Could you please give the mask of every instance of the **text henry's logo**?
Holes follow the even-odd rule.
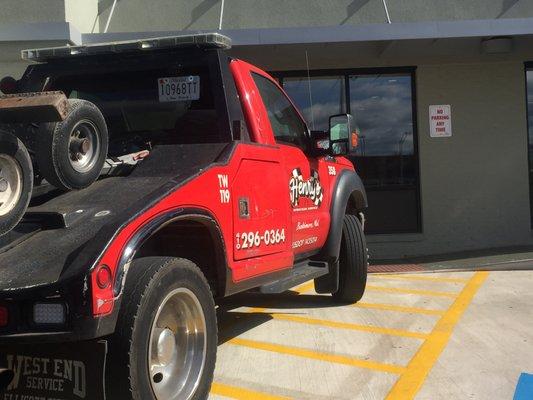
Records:
[[[311,170],[311,176],[307,181],[303,179],[302,173],[299,168],[295,168],[292,172],[292,176],[289,183],[291,204],[294,207],[298,206],[300,197],[308,197],[316,206],[320,206],[323,199],[323,191],[320,182],[318,171]]]

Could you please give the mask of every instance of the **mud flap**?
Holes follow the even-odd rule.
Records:
[[[10,382],[7,387],[0,387],[0,400],[105,400],[105,363],[107,351],[107,341],[91,341],[66,344],[51,344],[11,346],[0,346],[0,372],[9,377]]]

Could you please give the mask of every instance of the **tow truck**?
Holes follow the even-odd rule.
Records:
[[[354,119],[349,114],[331,115],[329,131],[310,131],[300,113],[275,79],[261,69],[227,54],[232,40],[216,32],[91,45],[25,50],[21,56],[31,62],[20,80],[5,79],[0,86],[6,94],[0,97],[0,398],[4,400],[39,399],[133,399],[138,400],[207,399],[213,378],[217,348],[216,304],[220,299],[249,289],[276,294],[313,278],[317,293],[331,293],[333,302],[356,303],[365,291],[368,258],[364,233],[364,209],[368,206],[363,183],[346,156],[358,145]]]

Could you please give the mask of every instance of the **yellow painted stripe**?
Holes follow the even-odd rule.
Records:
[[[350,323],[332,321],[292,315],[287,314],[269,313],[274,319],[305,324],[316,325],[331,328],[354,330],[388,335],[412,338],[423,339],[427,338],[428,334],[403,330],[373,326]]]
[[[382,310],[389,311],[408,313],[418,314],[433,315],[440,315],[444,314],[444,310],[428,309],[424,308],[412,307],[407,307],[389,304],[373,303],[368,303],[360,302],[353,305],[355,307],[361,308]]]
[[[312,280],[308,282],[297,286],[291,289],[290,290],[299,294],[305,294],[303,293],[310,291],[313,287],[314,289],[314,280],[313,282]],[[267,311],[267,307],[254,307],[256,308],[252,308],[247,312],[252,313],[258,313],[265,312],[266,309]]]
[[[461,292],[455,301],[437,323],[429,337],[422,345],[418,351],[408,364],[406,372],[403,373],[387,395],[386,400],[394,400],[399,399],[404,400],[413,399],[421,388],[429,372],[446,346],[453,332],[454,328],[469,305],[479,289],[488,276],[488,272],[476,272]]]
[[[214,394],[234,399],[243,400],[287,400],[290,398],[267,394],[242,388],[236,387],[214,382],[211,388],[211,393]]]
[[[231,344],[282,354],[328,362],[363,368],[378,371],[396,374],[400,374],[405,371],[405,367],[396,365],[382,363],[344,356],[298,348],[275,344],[239,338],[236,338],[226,342]]]
[[[392,280],[422,281],[438,282],[449,283],[460,283],[464,284],[468,282],[468,279],[456,278],[445,278],[441,277],[427,276],[427,274],[414,275],[406,274],[397,275],[393,274],[372,274],[371,276],[372,280],[374,278]]]
[[[369,290],[385,292],[391,293],[406,294],[411,294],[427,296],[445,297],[454,298],[458,295],[458,293],[437,291],[422,290],[414,289],[397,288],[380,286],[372,285],[366,285],[366,289]]]
[[[296,292],[299,294],[303,294],[311,290],[312,289],[314,289],[314,281],[312,280],[308,282],[291,289],[291,291]]]

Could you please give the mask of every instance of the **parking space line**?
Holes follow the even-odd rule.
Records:
[[[368,332],[388,335],[421,339],[425,339],[428,337],[428,333],[423,333],[382,327],[341,322],[299,316],[279,313],[265,313],[276,320],[281,320],[298,323],[322,326],[330,328],[334,328],[352,330]]]
[[[328,362],[363,368],[383,372],[397,374],[401,374],[406,371],[406,367],[402,366],[377,362],[344,356],[298,348],[275,344],[240,338],[234,338],[227,342],[228,343],[235,345],[282,354]]]
[[[214,394],[234,399],[243,400],[287,400],[290,398],[267,394],[238,387],[223,384],[214,382],[211,387],[211,394]]]
[[[406,294],[411,294],[427,296],[444,297],[452,298],[456,298],[459,293],[449,292],[436,291],[413,289],[397,288],[391,287],[371,285],[366,285],[366,289],[369,290],[385,292],[391,293]]]
[[[454,302],[436,324],[428,339],[422,345],[409,363],[405,371],[400,377],[387,395],[386,400],[401,399],[413,399],[422,386],[433,366],[446,346],[453,332],[453,330],[475,295],[486,279],[489,273],[485,271],[480,272],[476,272],[459,294]]]
[[[415,307],[408,307],[389,304],[375,303],[368,303],[361,302],[351,305],[354,307],[390,311],[408,313],[418,314],[433,315],[444,315],[445,310],[430,309]]]
[[[384,279],[391,280],[397,280],[420,281],[442,282],[445,283],[460,283],[464,284],[468,283],[469,279],[457,278],[448,278],[428,276],[420,274],[421,275],[415,275],[403,274],[399,275],[393,274],[371,274],[372,278]]]
[[[314,280],[312,280],[293,288],[290,290],[299,294],[303,294],[311,290],[312,289],[314,289]]]

